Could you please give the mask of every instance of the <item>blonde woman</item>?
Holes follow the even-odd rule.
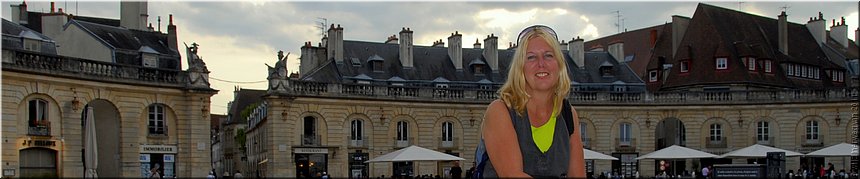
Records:
[[[563,177],[586,178],[581,138],[579,132],[569,133],[567,124],[578,124],[578,118],[573,108],[562,104],[570,89],[570,81],[566,64],[555,33],[549,26],[537,25],[524,29],[519,35],[517,41],[518,45],[511,63],[506,83],[499,90],[500,98],[491,103],[486,112],[482,133],[490,163],[484,167],[484,177],[521,178],[525,177],[552,178]],[[573,114],[572,122],[564,122],[561,113],[565,107],[570,107]]]

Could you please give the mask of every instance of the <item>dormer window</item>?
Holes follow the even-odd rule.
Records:
[[[649,82],[654,82],[658,81],[658,74],[656,70],[652,70],[650,71],[649,72]]]
[[[788,76],[793,76],[794,74],[794,65],[792,64],[787,64],[787,66],[786,64],[787,68],[786,72]]]
[[[41,42],[38,40],[26,38],[24,38],[23,41],[24,49],[26,50],[38,52],[41,51]]]
[[[605,77],[608,76],[613,76],[613,69],[614,65],[608,61],[606,61],[602,63],[599,68],[601,75]]]
[[[373,72],[384,72],[384,59],[381,57],[375,54],[370,57],[367,59],[368,64]]]
[[[749,71],[755,71],[757,70],[756,59],[753,57],[743,57],[742,59],[747,66]]]
[[[813,67],[813,71],[814,79],[820,79],[820,77],[819,72],[820,74],[819,68],[815,67]]]
[[[716,63],[716,69],[719,70],[723,70],[727,69],[727,61],[728,59],[724,57],[720,57],[715,59]]]
[[[141,53],[143,66],[146,67],[153,68],[157,68],[158,66],[158,59],[156,54],[146,53]]]
[[[690,60],[683,60],[685,61],[681,61],[680,66],[680,71],[681,73],[685,73],[689,72],[690,66]]]
[[[772,73],[772,61],[770,60],[764,60],[764,71],[767,73]]]
[[[361,65],[360,60],[357,58],[353,58],[355,57],[351,58],[351,62],[354,67],[360,67]]]

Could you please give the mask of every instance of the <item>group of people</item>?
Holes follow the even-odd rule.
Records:
[[[856,174],[848,173],[843,169],[837,172],[833,164],[828,162],[828,166],[826,169],[823,164],[810,169],[805,165],[801,166],[796,172],[793,170],[789,170],[788,175],[787,173],[788,178],[834,178],[838,179],[847,178],[857,178]]]

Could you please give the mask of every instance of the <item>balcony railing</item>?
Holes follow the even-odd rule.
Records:
[[[410,137],[405,140],[398,140],[397,137],[394,137],[393,139],[395,148],[402,148],[407,147],[413,144],[414,138],[415,137]]]
[[[350,139],[349,142],[350,142],[349,145],[350,148],[366,148],[369,146],[366,146],[366,139],[368,139],[368,136],[362,136],[362,139],[358,140],[356,140]]]
[[[301,145],[304,146],[321,146],[321,139],[320,135],[301,135]]]
[[[39,136],[50,136],[50,127],[46,126],[31,126],[33,127],[28,127],[28,135]]]
[[[572,91],[567,95],[573,105],[584,104],[616,104],[621,103],[638,105],[659,104],[750,104],[804,102],[814,101],[819,102],[833,101],[838,102],[853,100],[852,95],[858,94],[857,89],[847,89],[813,90],[786,90],[713,92],[691,91],[661,92],[654,93],[646,92],[614,92]],[[288,93],[298,95],[337,97],[348,97],[382,99],[412,99],[426,101],[449,101],[454,100],[481,103],[486,103],[498,98],[497,89],[489,89],[476,87],[470,88],[466,85],[453,86],[449,88],[439,88],[423,86],[386,85],[374,84],[354,84],[326,83],[289,79],[289,89]]]
[[[593,139],[589,138],[584,138],[580,139],[582,140],[583,147],[587,149],[591,149],[591,142],[592,144],[591,140]]]
[[[631,152],[636,150],[636,138],[615,138],[615,143],[617,148],[616,150],[620,152]]]
[[[804,138],[802,143],[801,146],[804,147],[820,147],[824,146],[824,140],[820,138],[818,139],[806,139]]]
[[[706,148],[726,148],[727,146],[727,137],[716,137],[718,138],[705,137],[704,141],[706,141]]]
[[[139,83],[148,85],[152,85],[176,87],[184,87],[188,77],[186,72],[172,69],[154,68],[98,61],[31,52],[21,50],[3,49],[3,69],[8,70],[19,71],[74,78],[78,78],[116,82],[127,83]]]
[[[752,140],[755,141],[756,144],[771,146],[775,146],[776,144],[775,145],[776,140],[775,137],[765,137],[760,140],[759,137],[755,136],[757,137],[752,137]]]
[[[457,142],[455,141],[459,141],[458,138],[459,137],[454,137],[453,140],[449,140],[447,141],[442,139],[442,137],[438,137],[439,144],[439,148],[444,149],[454,149],[458,148]]]

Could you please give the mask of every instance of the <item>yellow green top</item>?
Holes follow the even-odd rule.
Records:
[[[558,113],[558,104],[556,103],[553,108],[552,114],[547,122],[543,125],[539,127],[530,126],[531,128],[533,140],[538,147],[542,153],[546,153],[550,147],[553,141],[554,135],[553,137],[557,117]]]

